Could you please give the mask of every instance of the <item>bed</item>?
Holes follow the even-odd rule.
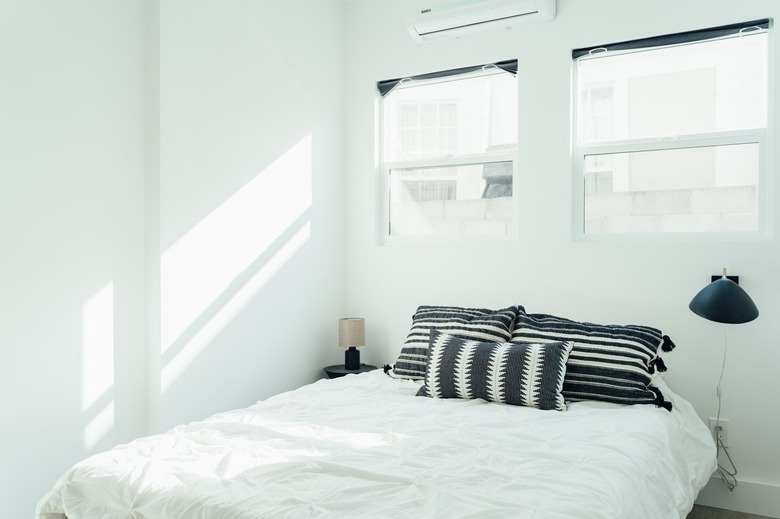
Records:
[[[569,321],[556,320],[553,333],[548,316],[525,315],[522,307],[452,321],[451,310],[419,308],[396,370],[425,369],[424,379],[379,370],[316,382],[244,408],[215,415],[205,420],[177,427],[165,433],[138,439],[84,460],[67,471],[37,505],[37,519],[120,519],[379,518],[402,517],[435,518],[684,518],[715,468],[715,445],[707,429],[689,403],[668,388],[658,370],[650,369],[640,389],[652,388],[651,403],[631,405],[581,397],[604,384],[574,353],[586,349],[594,328],[572,330]],[[492,367],[499,356],[515,366],[532,362],[516,372],[524,382],[536,372],[540,388],[548,383],[568,390],[573,398],[545,400],[519,391],[528,404],[510,405],[511,394],[479,393],[475,385],[479,369],[440,356],[455,351],[479,360],[483,346],[502,355],[484,355]],[[451,383],[440,377],[449,365],[473,393],[467,398],[441,398]],[[566,362],[590,378],[590,389],[574,380],[562,387]],[[552,350],[561,353],[559,375],[540,379]],[[489,328],[504,340],[519,341],[516,359],[506,352],[513,347],[509,342],[475,342],[474,335],[483,339]],[[415,367],[422,337],[429,336],[424,352],[426,361]],[[612,388],[605,399],[623,399],[626,395]],[[611,336],[607,342],[613,358],[618,354]],[[441,330],[432,330],[425,320],[433,320]],[[642,365],[659,364],[651,355]],[[604,351],[605,338],[601,337],[598,351]],[[547,358],[531,356],[547,350]],[[652,331],[652,344],[661,337]],[[541,349],[546,340],[554,349]],[[510,377],[513,367],[501,375]]]

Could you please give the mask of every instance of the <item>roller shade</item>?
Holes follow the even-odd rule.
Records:
[[[770,19],[758,20],[698,30],[621,42],[576,49],[572,50],[572,58],[576,59],[590,55],[592,51],[607,52],[614,52],[636,50],[682,44],[715,39],[738,36],[742,34],[748,34],[760,30],[764,31],[769,29]]]
[[[416,81],[425,80],[436,79],[467,74],[479,71],[492,66],[509,73],[513,75],[517,75],[518,65],[518,60],[506,60],[506,61],[466,67],[418,75],[405,78],[400,78],[381,81],[377,82],[377,88],[381,96],[384,97],[389,94],[392,90],[402,82],[410,80]]]

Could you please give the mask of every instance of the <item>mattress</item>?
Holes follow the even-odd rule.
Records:
[[[380,370],[316,383],[267,399],[247,408],[222,413],[157,435],[144,437],[81,461],[65,473],[37,505],[37,519],[129,518],[142,519],[354,518],[416,517],[421,518],[684,518],[715,468],[715,447],[709,432],[689,403],[670,390],[659,377],[655,382],[674,405],[673,411],[646,405],[625,406],[592,402],[570,403],[566,412],[547,411],[475,400],[437,399],[415,396],[420,383],[389,378]]]

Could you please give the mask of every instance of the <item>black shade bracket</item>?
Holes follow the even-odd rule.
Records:
[[[739,276],[727,275],[726,278],[734,282],[735,284],[739,285]],[[723,277],[722,275],[712,275],[711,278],[711,282],[714,282]]]

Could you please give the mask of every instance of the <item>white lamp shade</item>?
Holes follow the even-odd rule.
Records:
[[[365,323],[363,318],[343,318],[339,320],[339,346],[345,347],[365,346]]]

